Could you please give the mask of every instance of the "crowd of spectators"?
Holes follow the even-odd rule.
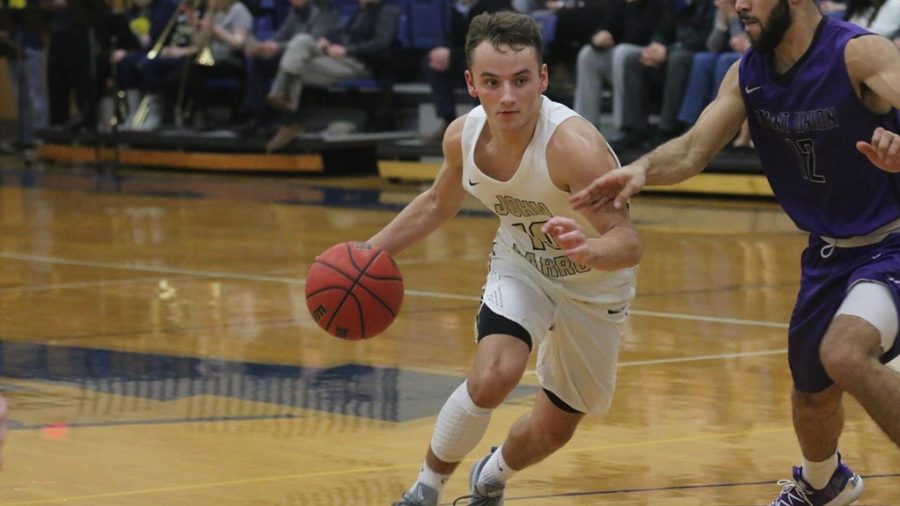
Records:
[[[31,145],[43,127],[107,129],[112,122],[120,129],[152,130],[169,125],[189,129],[231,128],[244,136],[267,137],[269,150],[280,149],[302,130],[304,112],[302,90],[308,86],[325,90],[353,79],[389,84],[405,80],[428,83],[437,120],[436,128],[421,132],[424,139],[435,142],[457,114],[457,97],[464,88],[464,39],[469,20],[480,13],[514,8],[538,19],[547,41],[546,56],[554,81],[569,81],[569,96],[556,96],[598,127],[619,147],[627,148],[659,142],[685,131],[714,96],[726,71],[750,45],[731,0],[430,0],[446,12],[446,19],[434,23],[435,43],[407,48],[401,31],[420,20],[403,10],[404,0],[128,0],[116,10],[103,0],[0,0],[0,8],[41,12],[46,25],[0,32],[0,49],[5,46],[13,92],[24,93],[20,141]],[[820,8],[825,14],[848,20],[900,44],[900,0],[821,0]],[[751,147],[746,129],[733,141],[736,147]],[[205,113],[218,105],[229,111],[225,118],[210,117]],[[397,63],[413,61],[404,68]]]

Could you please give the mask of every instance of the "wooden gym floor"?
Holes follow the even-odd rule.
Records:
[[[343,342],[321,333],[306,312],[302,281],[313,256],[335,242],[369,237],[422,187],[390,185],[376,178],[269,177],[53,167],[22,169],[9,164],[0,173],[0,384],[10,404],[11,431],[0,481],[0,505],[173,506],[365,506],[390,504],[416,476],[438,408],[464,376],[473,353],[472,324],[496,222],[474,203],[434,236],[398,257],[408,292],[400,317],[385,334],[366,342]],[[785,326],[798,285],[798,255],[805,241],[772,201],[693,200],[645,195],[636,198],[633,211],[647,248],[622,356],[617,396],[608,416],[587,419],[571,443],[556,455],[517,476],[508,487],[507,503],[518,505],[763,505],[773,498],[799,456],[790,421]],[[866,480],[862,505],[900,505],[900,452],[849,398],[842,454]],[[502,439],[509,424],[528,410],[536,379],[529,373],[518,391],[495,412],[486,437],[449,484],[444,504],[465,493],[469,463]]]

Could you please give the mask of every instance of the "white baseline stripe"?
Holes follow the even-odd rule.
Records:
[[[439,292],[412,290],[407,289],[403,293],[410,295],[426,298],[431,298],[455,300],[462,300],[480,302],[481,296],[462,295]]]
[[[0,288],[0,293],[9,293],[32,292],[72,289],[99,287],[108,287],[120,285],[142,284],[149,283],[159,283],[159,277],[145,277],[141,278],[134,278],[114,280],[65,283],[61,283],[40,285],[33,285],[12,287]]]
[[[723,360],[727,359],[760,356],[777,355],[787,353],[787,349],[767,350],[754,352],[736,353],[680,357],[650,360],[630,361],[619,362],[616,367],[620,368],[649,365],[660,365],[701,361],[714,360]],[[536,376],[536,370],[527,370],[524,375],[531,376]]]
[[[629,313],[634,315],[675,319],[682,319],[696,321],[732,324],[740,325],[759,326],[775,328],[789,328],[787,323],[752,320],[747,320],[728,318],[684,314],[630,309]]]
[[[253,275],[237,273],[200,270],[175,268],[160,266],[138,264],[61,259],[50,257],[0,252],[0,258],[15,260],[77,266],[116,269],[145,272],[156,272],[174,274],[180,274],[200,277],[234,279],[256,281],[304,285],[304,280],[295,278]]]
[[[677,313],[640,310],[630,309],[628,314],[640,316],[654,317],[695,321],[740,325],[770,327],[771,328],[788,328],[788,324],[785,323],[717,317]],[[406,294],[428,298],[451,299],[459,300],[480,301],[480,297],[450,294],[438,292],[411,290],[405,290]]]
[[[0,258],[14,260],[86,267],[117,269],[144,272],[154,272],[185,275],[210,278],[232,279],[298,285],[304,285],[306,280],[281,276],[267,276],[228,272],[175,268],[161,266],[138,264],[64,259],[44,256],[0,252]],[[786,323],[716,317],[678,313],[638,310],[631,309],[630,314],[641,316],[730,324],[736,325],[759,326],[773,328],[788,328]],[[480,301],[480,296],[454,294],[443,292],[424,291],[418,290],[405,290],[406,294],[412,296],[450,300]]]
[[[733,353],[712,355],[705,355],[685,357],[648,360],[621,362],[618,365],[619,368],[632,366],[653,365],[676,363],[710,360],[719,360],[726,359],[783,354],[787,352],[786,348],[783,349],[759,351],[755,352]]]

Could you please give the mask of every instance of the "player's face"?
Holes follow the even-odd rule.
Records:
[[[548,77],[546,65],[539,64],[535,50],[530,47],[517,51],[505,45],[496,48],[488,41],[484,41],[473,51],[471,67],[465,74],[468,90],[471,96],[479,98],[492,126],[502,129],[513,129],[525,126],[539,113],[541,105],[541,94],[547,89]]]
[[[740,19],[744,23],[745,31],[750,39],[752,47],[756,50],[764,52],[773,50],[781,41],[792,22],[792,18],[788,0],[778,0],[772,8],[767,8],[765,4],[772,3],[765,0],[737,0],[736,6]]]

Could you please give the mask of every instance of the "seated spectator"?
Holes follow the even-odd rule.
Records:
[[[308,34],[302,34],[294,37],[282,57],[273,87],[287,96],[289,101],[280,105],[291,107],[292,117],[289,123],[282,126],[267,144],[267,151],[275,151],[287,145],[300,132],[299,107],[302,88],[306,84],[321,87],[331,86],[347,79],[368,77],[388,64],[390,57],[390,50],[395,41],[400,12],[396,6],[384,3],[380,0],[358,0],[358,7],[351,16],[344,27],[325,37],[317,39]]]
[[[450,31],[444,45],[433,48],[428,52],[423,62],[423,73],[432,90],[432,100],[440,124],[432,131],[425,134],[425,139],[431,141],[441,141],[445,128],[457,117],[454,88],[465,88],[464,72],[466,68],[464,44],[468,26],[474,16],[486,12],[495,12],[503,10],[512,10],[511,0],[457,0],[451,11]]]
[[[206,84],[209,79],[233,78],[242,84],[244,74],[243,49],[253,25],[253,17],[248,8],[238,0],[208,0],[208,9],[201,20],[198,34],[193,51],[196,57],[189,69],[185,91],[190,110],[194,112],[202,112],[210,100]],[[195,127],[205,126],[201,120]],[[237,105],[240,101],[233,101],[233,105]],[[202,116],[194,118],[202,120]]]
[[[547,6],[556,12],[557,20],[555,37],[553,42],[548,49],[554,61],[574,62],[578,52],[585,41],[589,40],[597,26],[601,23],[609,7],[609,0],[551,0]]]
[[[622,94],[624,90],[624,76],[615,73],[613,69],[622,69],[623,65],[614,63],[622,60],[626,54],[640,51],[641,46],[648,44],[660,19],[659,13],[663,6],[665,0],[611,0],[606,14],[588,43],[581,48],[577,57],[574,110],[590,122],[599,127],[601,118],[603,86],[604,82],[613,83],[613,107],[614,123],[621,126],[622,104]]]
[[[726,73],[731,66],[749,46],[749,40],[739,19],[732,0],[714,0],[717,10],[713,27],[706,41],[706,51],[695,53],[690,76],[683,101],[677,119],[686,125],[693,125],[702,111],[715,95]]]
[[[711,0],[695,0],[680,8],[676,7],[676,0],[669,0],[650,43],[638,53],[630,53],[623,58],[622,74],[624,78],[622,128],[624,135],[620,142],[623,148],[635,147],[650,138],[648,104],[652,103],[653,89],[662,89],[662,102],[659,116],[658,133],[659,141],[680,134],[684,125],[678,121],[677,116],[683,100],[685,88],[695,52],[704,50],[707,37],[714,20],[716,9]]]
[[[533,9],[529,13],[538,20],[546,16],[553,16],[555,29],[550,40],[546,40],[545,60],[548,65],[563,68],[559,64],[566,65],[574,62],[578,52],[585,42],[589,40],[603,20],[605,13],[608,8],[608,0],[544,0],[542,5],[517,0],[512,3],[523,9]]]
[[[209,0],[206,12],[201,16],[199,12],[183,5],[177,16],[177,22],[171,38],[162,49],[158,57],[146,61],[140,68],[140,81],[143,92],[156,96],[164,95],[175,102],[176,110],[175,121],[178,125],[183,119],[181,113],[185,102],[192,103],[195,109],[204,105],[206,95],[203,83],[206,79],[225,76],[234,77],[243,76],[242,49],[252,26],[252,15],[243,3],[235,0]],[[200,61],[202,56],[211,56],[216,64],[208,65],[209,61]]]
[[[900,25],[900,0],[850,0],[844,15],[844,20],[848,21],[879,35],[890,37],[895,33]]]
[[[272,93],[267,89],[266,82],[276,74],[279,63],[292,39],[301,34],[307,34],[316,39],[322,38],[339,28],[340,20],[337,11],[326,4],[321,6],[312,0],[290,0],[291,8],[286,18],[271,39],[260,41],[250,38],[245,48],[245,56],[249,59],[246,98],[246,107],[252,118],[248,130],[255,130],[266,121],[263,98]]]
[[[129,21],[130,28],[137,38],[140,45],[138,50],[114,49],[110,57],[110,63],[114,66],[117,88],[126,92],[129,112],[133,113],[137,107],[140,96],[140,68],[147,60],[147,53],[155,46],[178,7],[176,0],[132,0],[131,8],[125,13]]]
[[[128,122],[127,128],[138,130],[152,130],[158,127],[174,101],[179,89],[183,87],[188,66],[196,58],[200,21],[203,14],[202,6],[181,0],[165,29],[166,33],[162,34],[144,60],[137,66],[139,89],[143,96],[140,105]],[[176,115],[176,122],[180,123],[181,119],[180,115]]]

